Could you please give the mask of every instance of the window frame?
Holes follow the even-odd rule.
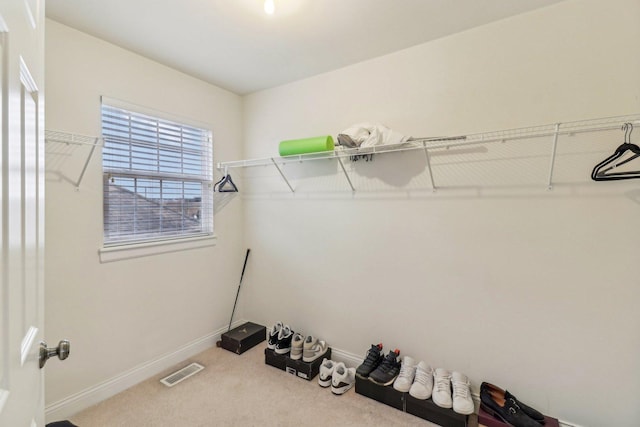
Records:
[[[159,123],[166,122],[182,127],[195,128],[207,133],[208,147],[200,151],[198,159],[203,163],[199,174],[184,173],[186,163],[183,154],[179,163],[182,173],[160,172],[161,166],[157,164],[157,170],[149,171],[138,169],[109,168],[104,162],[108,162],[103,155],[101,165],[103,178],[102,211],[102,247],[99,251],[101,262],[107,262],[124,259],[215,245],[213,193],[213,132],[210,125],[201,123],[148,108],[103,96],[100,105],[101,132],[104,128],[104,107],[119,109],[131,114],[144,116]],[[159,181],[154,184],[162,187],[163,181],[182,183],[181,195],[183,200],[185,196],[185,183],[196,182],[201,183],[201,215],[200,219],[201,231],[189,232],[174,231],[169,234],[141,235],[131,234],[127,237],[109,239],[107,235],[106,210],[108,201],[105,192],[110,178],[131,179],[139,180]],[[158,140],[157,151],[163,150]],[[103,141],[107,144],[108,137],[103,136]],[[186,149],[182,146],[181,153]],[[134,192],[136,196],[140,193]]]

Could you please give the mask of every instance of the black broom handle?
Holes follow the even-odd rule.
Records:
[[[232,322],[233,316],[234,315],[237,303],[242,282],[246,266],[250,251],[250,249],[247,249],[243,267],[239,284],[235,300],[229,324],[228,331],[230,331]]]

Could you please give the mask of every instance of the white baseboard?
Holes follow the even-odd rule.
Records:
[[[223,333],[227,331],[228,325],[191,342],[171,352],[137,366],[117,376],[56,402],[47,405],[45,409],[46,423],[66,419],[79,412],[121,392],[193,356],[214,346]],[[236,327],[246,322],[245,320],[237,320],[233,322],[232,327]]]
[[[364,355],[358,355],[351,353],[338,349],[331,347],[331,360],[339,362],[343,362],[348,367],[357,367],[362,363],[364,359]]]

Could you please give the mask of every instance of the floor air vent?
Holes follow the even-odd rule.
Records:
[[[171,387],[184,380],[194,375],[204,369],[204,366],[197,363],[191,363],[191,364],[175,372],[160,380],[160,382],[169,387]]]

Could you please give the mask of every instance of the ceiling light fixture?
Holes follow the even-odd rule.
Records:
[[[275,9],[274,0],[265,0],[264,6],[264,10],[267,14],[271,15],[274,13]]]

